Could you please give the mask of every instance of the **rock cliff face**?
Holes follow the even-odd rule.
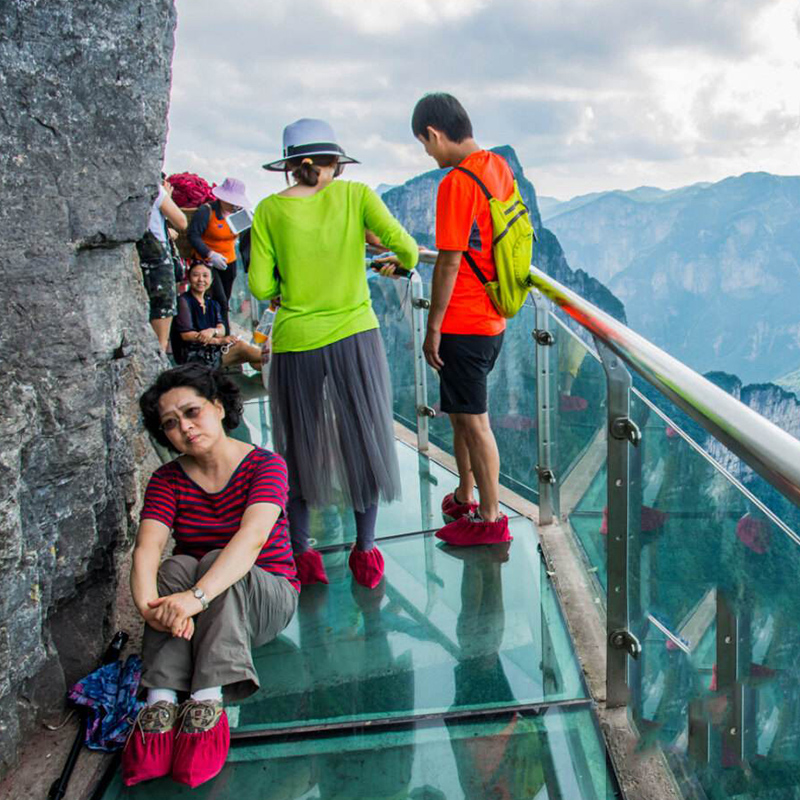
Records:
[[[44,714],[61,714],[66,686],[95,666],[111,632],[112,603],[117,583],[116,561],[129,539],[143,481],[156,460],[139,424],[136,403],[141,390],[163,363],[147,321],[146,302],[133,244],[143,232],[158,180],[165,138],[175,18],[172,0],[99,0],[95,2],[4,0],[0,36],[0,257],[0,293],[5,314],[0,330],[0,395],[4,403],[0,422],[0,770],[14,762],[20,740]]]
[[[536,199],[534,186],[526,177],[515,151],[509,145],[492,149],[507,160],[517,180],[523,198],[531,213],[531,217],[538,241],[534,245],[533,263],[546,273],[620,320],[625,322],[625,310],[623,304],[599,281],[582,270],[571,270],[557,237],[543,225]],[[439,184],[447,171],[438,169],[423,174],[398,187],[390,189],[383,194],[383,199],[391,211],[418,242],[433,249],[434,245],[436,192]]]

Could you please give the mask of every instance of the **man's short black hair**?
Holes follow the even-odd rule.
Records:
[[[458,100],[450,94],[438,92],[427,94],[420,99],[414,109],[412,117],[412,131],[415,137],[421,137],[428,141],[428,126],[445,134],[452,142],[459,143],[473,136],[472,124],[466,111]]]

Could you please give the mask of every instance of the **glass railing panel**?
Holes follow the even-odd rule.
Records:
[[[486,719],[437,721],[424,725],[403,725],[389,730],[349,732],[318,738],[233,745],[223,772],[212,781],[193,790],[179,785],[166,778],[125,789],[118,776],[102,797],[106,800],[133,798],[164,800],[190,796],[199,800],[260,800],[273,799],[320,800],[331,798],[442,800],[494,800],[498,798],[542,800],[560,798],[572,800],[608,800],[616,796],[603,745],[587,707],[565,708],[552,707],[541,713],[507,713]]]
[[[584,342],[557,317],[551,314],[551,327],[556,337],[557,368],[557,384],[555,416],[556,420],[556,459],[555,469],[559,482],[563,485],[572,471],[578,467],[584,469],[591,460],[586,458],[592,447],[605,447],[604,435],[607,422],[606,401],[606,379],[602,365],[597,356]]]
[[[607,559],[605,510],[607,503],[607,477],[605,457],[603,457],[602,465],[595,472],[591,480],[587,480],[588,484],[579,501],[571,511],[564,509],[564,513],[568,513],[568,519],[588,564],[588,568],[596,577],[604,593],[607,586]],[[569,484],[568,489],[573,487]]]
[[[641,509],[629,539],[629,593],[632,629],[644,646],[639,661],[632,664],[632,709],[641,729],[666,746],[673,757],[686,757],[711,797],[760,797],[779,785],[768,782],[785,773],[796,757],[786,743],[798,741],[800,718],[792,710],[800,698],[800,687],[794,675],[797,650],[795,621],[800,613],[800,548],[798,540],[670,424],[634,394],[631,413],[644,434],[636,456],[641,459],[641,482],[632,481],[632,509]],[[735,617],[738,632],[721,645],[717,638],[721,604]],[[724,661],[738,678],[735,685],[723,686],[719,662]],[[732,748],[729,733],[743,730],[741,742]]]
[[[373,309],[378,319],[389,366],[393,396],[393,410],[395,418],[408,428],[416,431],[416,405],[413,340],[411,322],[411,284],[409,280],[387,278],[368,271],[368,281]]]
[[[477,709],[582,698],[587,696],[571,646],[536,547],[537,541],[531,522],[520,517],[510,520],[512,544],[450,549],[428,534],[382,541],[381,546],[386,565],[385,584],[370,592],[353,583],[347,566],[348,548],[339,548],[322,555],[331,584],[304,587],[297,616],[279,638],[253,653],[263,689],[233,709],[235,730],[244,731]]]

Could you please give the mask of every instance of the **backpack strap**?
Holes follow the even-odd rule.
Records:
[[[492,200],[492,195],[484,184],[477,175],[470,170],[461,166],[456,166],[454,169],[464,173],[470,177],[477,183],[488,202]]]
[[[470,170],[461,166],[457,166],[453,168],[466,174],[475,181],[488,201],[492,201],[492,195],[484,184],[477,175]],[[484,275],[473,258],[468,251],[464,251],[463,254],[465,259],[482,285],[486,285],[489,281]]]

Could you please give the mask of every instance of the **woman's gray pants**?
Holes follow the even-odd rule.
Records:
[[[290,622],[297,607],[298,593],[286,579],[254,566],[245,576],[211,602],[208,609],[194,616],[195,630],[193,637],[188,640],[157,631],[146,624],[143,639],[143,687],[170,689],[180,692],[189,692],[222,685],[226,701],[240,700],[254,693],[259,687],[258,676],[254,668],[251,650],[275,638]],[[199,560],[187,555],[171,556],[160,565],[157,582],[159,595],[163,596],[191,589],[209,569],[221,551],[216,549]]]

